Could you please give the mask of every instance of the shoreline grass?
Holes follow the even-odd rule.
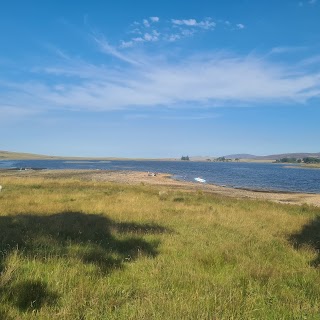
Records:
[[[74,179],[55,179],[2,177],[1,184],[5,186],[0,196],[0,319],[99,319],[318,319],[320,311],[319,242],[320,227],[319,208],[308,206],[283,205],[269,202],[229,198],[200,191],[186,192],[165,186],[129,185],[106,182],[93,182]]]

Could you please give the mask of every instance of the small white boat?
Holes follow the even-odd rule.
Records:
[[[206,180],[199,177],[195,178],[194,179],[194,180],[199,182],[204,183],[206,182]]]

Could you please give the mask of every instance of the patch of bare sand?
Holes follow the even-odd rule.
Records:
[[[218,194],[229,197],[253,199],[275,201],[273,202],[292,204],[306,204],[320,207],[320,194],[289,193],[283,192],[269,192],[249,190],[237,189],[209,184],[182,181],[178,181],[171,178],[169,174],[159,173],[155,176],[151,176],[146,172],[124,171],[92,170],[47,170],[35,171],[32,170],[28,171],[14,171],[0,172],[0,176],[31,177],[44,177],[57,179],[62,178],[75,178],[90,181],[104,181],[131,184],[144,184],[160,186],[185,190],[202,190],[206,192]]]

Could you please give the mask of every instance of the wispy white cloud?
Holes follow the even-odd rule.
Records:
[[[143,19],[141,22],[135,21],[132,24],[132,26],[138,30],[140,30],[136,28],[140,26],[144,26],[145,28],[149,28],[153,25],[152,24],[156,23],[160,21],[160,18],[156,16],[151,16],[151,17]]]
[[[299,1],[298,4],[299,7],[303,7],[305,5],[313,5],[317,4],[318,0],[306,0],[304,1]]]
[[[132,41],[135,42],[144,42],[144,38],[142,37],[135,37],[137,38],[132,38]]]
[[[174,33],[165,35],[165,40],[170,42],[174,42],[184,38],[187,38],[193,36],[196,32],[196,30],[192,29],[181,29],[176,32],[178,33]]]
[[[320,55],[316,55],[309,57],[302,60],[299,64],[299,65],[304,67],[309,66],[314,67],[315,65],[319,65],[320,63]]]
[[[138,62],[132,59],[120,52],[114,47],[109,44],[104,38],[105,37],[92,36],[94,40],[102,52],[107,53],[105,54],[111,55],[117,58],[130,64],[138,64]]]
[[[185,19],[183,20],[173,19],[171,20],[173,24],[180,25],[192,26],[196,26],[197,25],[197,21],[194,19]]]
[[[96,39],[105,54],[118,59],[119,63],[103,65],[77,59],[62,59],[58,65],[52,65],[30,70],[38,74],[33,81],[1,82],[0,101],[0,106],[9,106],[15,110],[32,108],[40,110],[54,109],[89,110],[105,111],[110,110],[146,108],[158,108],[162,106],[168,106],[172,108],[184,106],[237,106],[248,105],[257,106],[262,103],[273,102],[278,104],[291,102],[303,103],[313,98],[320,98],[320,72],[317,62],[312,65],[316,68],[306,68],[302,65],[297,64],[295,70],[290,64],[273,62],[266,57],[244,56],[222,53],[208,53],[203,56],[193,56],[171,60],[170,55],[162,54],[159,58],[145,54],[135,57],[122,54],[104,40]],[[47,80],[37,80],[42,77]],[[32,79],[32,73],[28,77]]]
[[[51,52],[57,56],[63,59],[70,59],[70,57],[62,50],[56,46],[54,46],[51,44],[46,44],[45,47]]]
[[[203,113],[199,113],[196,115],[165,115],[167,116],[161,115],[163,116],[158,117],[158,119],[165,120],[183,120],[183,121],[187,120],[191,121],[202,120],[219,118],[221,116],[217,114],[211,114],[207,113],[201,114]]]
[[[128,33],[134,35],[128,40],[120,40],[119,48],[130,48],[137,44],[141,43],[154,42],[161,40],[160,35],[161,34],[153,25],[159,22],[161,18],[154,16],[144,19],[140,22],[135,21],[132,25],[131,24],[132,28]]]
[[[142,30],[138,28],[134,28],[128,32],[131,34],[142,34]]]
[[[198,112],[197,114],[179,115],[175,113],[158,114],[142,113],[126,114],[124,118],[132,120],[131,119],[135,120],[135,119],[139,120],[144,119],[151,119],[155,118],[158,120],[181,120],[183,121],[188,120],[192,121],[219,118],[220,116],[219,114],[205,113]]]
[[[159,22],[160,20],[160,18],[155,16],[153,17],[148,18],[153,22]]]
[[[127,39],[120,40],[119,47],[123,49],[126,48],[130,48],[138,44],[160,41],[169,42],[175,42],[195,35],[200,32],[211,32],[215,30],[218,25],[222,25],[224,29],[235,30],[240,30],[245,28],[245,25],[241,23],[233,24],[228,20],[219,20],[215,21],[210,17],[200,20],[194,18],[184,19],[179,19],[161,20],[156,15],[142,20],[141,22],[136,21],[131,24],[131,29],[127,34],[134,35]]]
[[[166,39],[170,42],[174,42],[181,39],[182,37],[182,35],[180,34],[170,34],[169,36],[168,34]]]
[[[144,18],[143,23],[145,27],[150,27],[150,22],[146,19],[145,20]]]
[[[121,40],[120,41],[120,48],[129,48],[133,46],[134,45],[134,41],[132,40],[127,41]]]
[[[195,20],[197,19],[181,19],[183,20],[176,19],[172,19],[171,21],[173,25],[186,26],[191,27],[195,27],[205,29],[214,29],[216,25],[216,24],[211,18],[207,18],[207,19],[200,21]]]
[[[151,41],[158,41],[159,37],[158,39],[158,35],[159,33],[155,31],[156,32],[151,33],[153,34],[147,33],[145,33],[144,36],[144,40],[148,42]]]
[[[239,24],[236,24],[236,27],[239,29],[244,29],[245,27],[245,25],[241,23],[237,23]]]
[[[308,48],[301,46],[278,46],[280,47],[275,47],[270,50],[270,54],[281,54],[295,52],[306,50]]]
[[[121,40],[120,43],[120,48],[128,48],[132,47],[136,44],[138,43],[151,42],[155,42],[160,40],[159,35],[160,37],[160,33],[158,31],[154,30],[153,30],[149,32],[146,32],[138,37],[134,37],[130,39],[132,40],[127,41]]]

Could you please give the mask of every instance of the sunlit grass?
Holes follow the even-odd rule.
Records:
[[[0,195],[0,319],[60,319],[318,319],[320,312],[320,282],[318,262],[319,209],[306,206],[292,206],[252,200],[238,200],[197,192],[184,192],[163,187],[133,186],[68,179],[20,178],[1,178],[2,191]]]

